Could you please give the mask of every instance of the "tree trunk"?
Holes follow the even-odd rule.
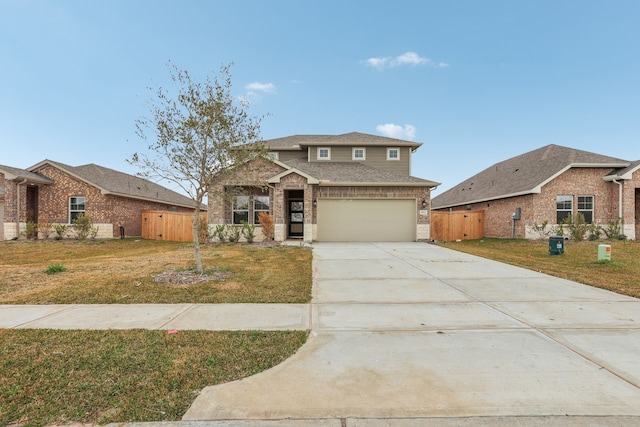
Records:
[[[203,273],[203,268],[202,259],[200,251],[199,233],[200,211],[199,202],[194,210],[193,231],[194,253],[196,265],[196,271],[199,273]]]

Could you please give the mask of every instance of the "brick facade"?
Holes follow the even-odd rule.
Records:
[[[70,224],[69,209],[69,198],[78,196],[85,197],[86,214],[92,218],[94,225],[99,231],[98,237],[112,238],[120,236],[120,226],[124,227],[126,236],[142,236],[142,210],[161,210],[179,212],[192,212],[192,209],[174,206],[163,203],[111,195],[103,195],[99,189],[49,164],[45,164],[35,171],[53,180],[55,184],[32,187],[35,194],[37,210],[28,215],[27,190],[24,185],[20,185],[19,208],[17,210],[16,199],[17,184],[11,181],[5,181],[3,174],[0,183],[4,184],[4,238],[9,239],[17,236],[25,229],[27,221]],[[18,231],[16,227],[16,217],[19,211]]]
[[[427,240],[429,235],[430,187],[378,186],[327,186],[309,183],[308,178],[295,172],[283,175],[278,183],[267,185],[269,179],[285,171],[283,167],[267,160],[259,160],[244,168],[220,178],[210,187],[209,198],[209,220],[210,230],[214,229],[217,224],[232,224],[232,195],[269,195],[270,205],[270,212],[274,220],[275,241],[282,241],[287,239],[287,219],[288,200],[301,193],[304,204],[304,241],[310,241],[315,239],[317,228],[317,206],[314,202],[319,198],[376,199],[395,198],[416,200],[417,234],[418,238]],[[257,231],[260,235],[262,231],[257,226]],[[423,208],[423,199],[427,207]]]
[[[573,197],[573,210],[577,213],[577,196],[594,196],[594,223],[604,226],[618,218],[618,185],[603,179],[609,171],[601,168],[571,168],[543,186],[539,194],[531,194],[482,202],[469,205],[457,206],[450,210],[457,211],[468,209],[485,211],[485,220],[484,229],[486,237],[506,238],[512,236],[512,223],[511,216],[519,206],[521,210],[521,219],[515,221],[515,238],[540,238],[540,235],[532,230],[532,226],[548,220],[549,228],[557,224],[557,196],[564,195]],[[633,180],[624,180],[623,205],[625,224],[625,233],[628,237],[635,238],[638,218],[638,198],[636,194],[640,185],[640,177],[637,171]]]

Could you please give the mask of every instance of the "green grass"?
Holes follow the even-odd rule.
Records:
[[[179,420],[203,387],[234,380],[258,373],[280,363],[294,353],[306,340],[307,332],[227,332],[183,331],[171,336],[165,331],[69,331],[47,330],[0,330],[0,425],[21,424],[27,427],[71,423],[97,423],[157,421]]]
[[[449,248],[518,266],[600,288],[635,297],[640,297],[640,242],[634,241],[616,241],[606,242],[590,241],[576,242],[571,240],[565,241],[564,254],[560,255],[549,255],[548,240],[534,241],[511,239],[483,239],[458,242],[446,242],[441,244]],[[603,243],[610,244],[612,251],[612,260],[607,262],[597,261],[598,245]]]
[[[179,420],[202,388],[255,374],[280,363],[294,353],[306,340],[307,332],[231,332],[185,331],[170,335],[165,331],[70,331],[48,330],[0,330],[0,425],[19,424],[30,426],[73,423],[98,423]],[[98,241],[21,241],[0,243],[0,304],[119,303],[217,303],[221,302],[288,303],[309,302],[311,295],[311,251],[298,248],[265,247],[242,245],[221,245],[203,246],[202,253],[205,267],[209,273],[225,272],[224,279],[189,285],[158,284],[153,281],[151,276],[169,271],[188,272],[194,264],[192,247],[179,243],[134,239]]]
[[[210,271],[224,271],[229,273],[224,279],[189,285],[158,284],[153,281],[152,276],[168,271],[186,271],[194,265],[193,248],[182,243],[127,239],[89,242],[67,241],[19,241],[0,244],[0,304],[63,304],[206,303],[307,303],[311,297],[311,250],[294,247],[266,247],[246,245],[208,245],[201,248],[204,267]],[[52,265],[63,265],[66,270],[47,275]]]

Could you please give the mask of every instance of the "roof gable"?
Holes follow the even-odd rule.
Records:
[[[433,198],[432,203],[432,208],[443,208],[527,194],[537,193],[541,192],[541,187],[572,167],[613,168],[625,167],[629,165],[628,161],[598,154],[557,145],[551,144],[498,163],[471,177],[445,192]]]
[[[37,173],[22,169],[1,165],[0,166],[0,173],[4,174],[6,180],[10,180],[25,181],[28,183],[49,185],[55,183],[51,179],[47,177]]]

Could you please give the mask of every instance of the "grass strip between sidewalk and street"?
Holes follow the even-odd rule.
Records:
[[[0,330],[0,425],[22,424],[26,427],[73,423],[104,424],[114,422],[163,421],[180,420],[201,389],[207,386],[230,381],[252,375],[279,364],[293,354],[307,339],[306,331],[272,332],[247,331],[243,332],[181,331],[176,334],[169,334],[165,331],[149,331],[143,330],[115,331]]]

